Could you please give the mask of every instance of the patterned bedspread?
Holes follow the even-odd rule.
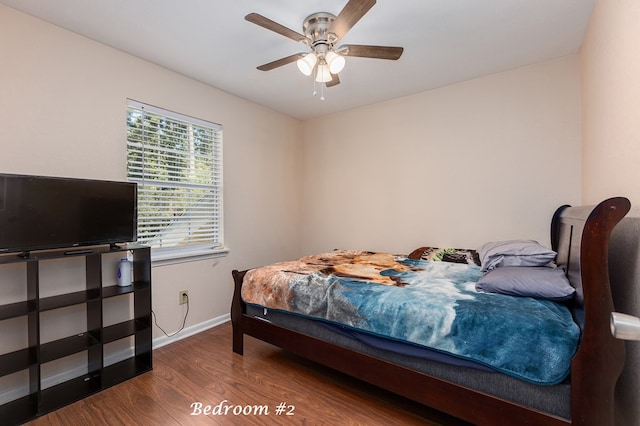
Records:
[[[342,325],[381,336],[423,346],[486,365],[497,371],[537,384],[556,384],[565,379],[569,371],[571,359],[577,348],[580,332],[567,307],[551,301],[476,292],[474,283],[483,275],[477,265],[411,259],[390,254],[352,251],[335,251],[270,265],[248,271],[243,281],[242,298],[247,303],[294,313]]]

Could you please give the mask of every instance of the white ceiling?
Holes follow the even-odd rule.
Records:
[[[39,0],[0,0],[4,4],[223,90],[299,119],[306,119],[403,96],[578,52],[592,11],[594,0],[379,0],[339,43],[404,46],[404,55],[397,61],[350,57],[340,76],[341,84],[324,90],[325,101],[313,96],[313,78],[302,75],[293,63],[268,72],[258,71],[256,66],[296,53],[308,51],[306,46],[244,20],[246,14],[256,12],[300,33],[303,19],[314,12],[324,11],[338,15],[348,0]]]

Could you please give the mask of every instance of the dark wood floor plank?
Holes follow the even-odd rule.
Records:
[[[318,424],[363,425],[459,425],[463,423],[415,403],[291,354],[250,337],[245,337],[245,356],[234,354],[231,349],[231,325],[227,323],[155,350],[153,371],[149,372],[35,420],[31,425],[154,425],[314,425]],[[192,415],[194,403],[201,403],[203,407],[228,409],[227,414]],[[281,402],[286,409],[277,415],[276,410]]]

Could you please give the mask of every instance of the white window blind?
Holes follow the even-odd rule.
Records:
[[[223,249],[222,186],[222,126],[134,101],[127,100],[127,158],[128,180],[138,184],[138,242],[151,246],[154,253],[162,252],[169,257],[181,257],[188,253],[203,254]]]

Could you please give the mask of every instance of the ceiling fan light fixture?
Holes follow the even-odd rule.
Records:
[[[346,62],[344,57],[338,54],[332,50],[327,53],[325,57],[327,63],[329,67],[330,72],[333,74],[337,74],[343,70]]]
[[[324,83],[328,82],[332,80],[331,73],[329,67],[326,63],[322,63],[318,66],[315,81],[317,82]]]
[[[333,87],[340,84],[339,74],[346,64],[346,56],[380,59],[395,60],[399,59],[403,52],[403,47],[350,44],[335,47],[350,29],[376,4],[376,0],[347,0],[347,3],[337,15],[327,12],[317,12],[306,17],[302,24],[303,34],[295,31],[257,13],[250,13],[245,16],[245,20],[286,37],[296,42],[301,43],[311,49],[311,53],[298,53],[258,66],[259,71],[267,71],[295,62],[303,75],[314,77],[314,96],[317,83],[321,83],[321,91],[325,87]]]
[[[317,62],[317,56],[312,52],[297,60],[297,64],[298,68],[304,75],[309,76],[311,75],[315,66]]]

